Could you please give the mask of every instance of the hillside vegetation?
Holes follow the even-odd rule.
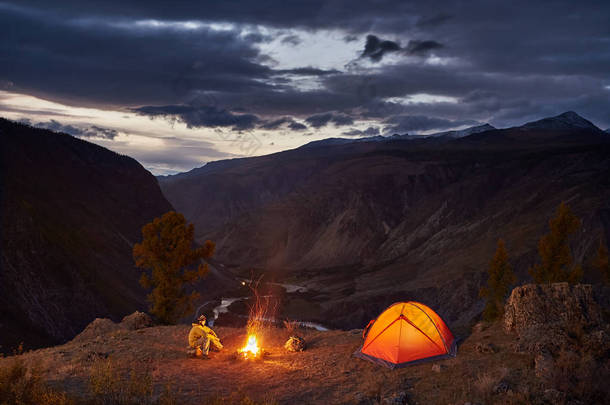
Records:
[[[119,155],[104,148],[68,135],[40,129],[0,119],[0,352],[9,352],[23,341],[28,348],[61,342],[72,338],[90,322],[100,316],[117,319],[145,306],[145,291],[137,284],[138,274],[133,264],[132,245],[140,239],[142,226],[154,218],[172,209],[162,194],[155,178],[134,159]]]

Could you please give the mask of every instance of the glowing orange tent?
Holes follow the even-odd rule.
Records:
[[[391,368],[402,367],[416,363],[456,356],[456,342],[451,332],[442,319],[430,308],[420,303],[410,301],[396,303],[387,308],[376,320],[372,320],[363,332],[364,342],[361,348],[353,355]]]

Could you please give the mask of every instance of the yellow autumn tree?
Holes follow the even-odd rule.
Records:
[[[563,201],[558,208],[555,216],[549,220],[550,232],[541,238],[538,245],[538,250],[541,263],[534,264],[528,271],[536,283],[543,283],[564,282],[575,283],[579,282],[583,274],[582,266],[574,262],[571,251],[569,242],[570,236],[578,231],[581,225],[581,221],[573,214],[569,206]]]
[[[602,238],[600,241],[597,256],[593,264],[596,269],[601,273],[602,279],[606,284],[610,284],[610,264],[609,260],[608,249]]]
[[[483,313],[483,319],[489,321],[496,319],[502,315],[504,311],[504,300],[510,289],[510,287],[516,280],[515,275],[510,265],[504,241],[500,238],[497,244],[497,248],[493,258],[490,263],[488,270],[489,277],[486,287],[481,288],[480,292],[480,296],[486,299],[486,304]]]
[[[204,245],[199,247],[194,247],[194,226],[187,223],[182,214],[171,211],[145,225],[142,229],[142,242],[135,245],[133,249],[133,255],[136,266],[144,270],[140,280],[142,286],[151,290],[147,297],[151,305],[150,313],[157,317],[162,323],[172,324],[193,310],[193,302],[200,296],[195,292],[187,293],[186,287],[202,278],[208,271],[207,264],[202,264],[202,259],[210,258],[213,254],[215,245],[210,241],[206,241]]]

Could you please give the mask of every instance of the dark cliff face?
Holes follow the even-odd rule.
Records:
[[[567,201],[584,222],[574,254],[581,261],[594,251],[601,234],[608,231],[607,213],[610,208],[610,150],[607,135],[595,128],[565,127],[555,130],[552,126],[488,131],[458,139],[437,139],[370,142],[303,148],[267,156],[212,164],[185,174],[163,178],[160,184],[167,198],[195,224],[199,239],[212,238],[217,244],[217,260],[242,269],[259,268],[282,277],[293,277],[319,293],[320,319],[335,326],[358,327],[395,300],[416,299],[431,305],[452,323],[466,323],[482,309],[477,293],[498,238],[504,238],[517,271],[523,278],[535,255],[538,240],[547,230],[548,220],[561,201]]]
[[[117,318],[145,307],[145,294],[137,282],[139,274],[133,266],[132,245],[141,239],[140,228],[152,219],[172,209],[160,190],[156,179],[136,161],[85,141],[67,135],[34,128],[0,119],[1,230],[0,275],[0,344],[4,351],[23,340],[27,347],[63,341],[73,337],[95,317],[106,316]]]

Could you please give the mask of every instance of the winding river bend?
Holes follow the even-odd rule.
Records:
[[[235,302],[249,299],[251,297],[237,297],[225,298],[223,297],[220,304],[213,309],[213,318],[208,321],[211,327],[221,314],[230,312],[229,307]],[[288,293],[306,292],[308,288],[292,284],[274,283],[269,282],[269,285],[279,286],[285,289],[287,294]],[[293,322],[297,322],[301,327],[312,328],[321,331],[326,331],[330,329],[318,323],[306,321],[292,320]],[[279,323],[281,320],[274,318],[263,318],[263,320],[274,323]],[[273,297],[273,295],[263,296],[263,298]],[[242,317],[248,317],[245,315],[233,314]],[[245,282],[249,282],[252,280],[242,280]]]

